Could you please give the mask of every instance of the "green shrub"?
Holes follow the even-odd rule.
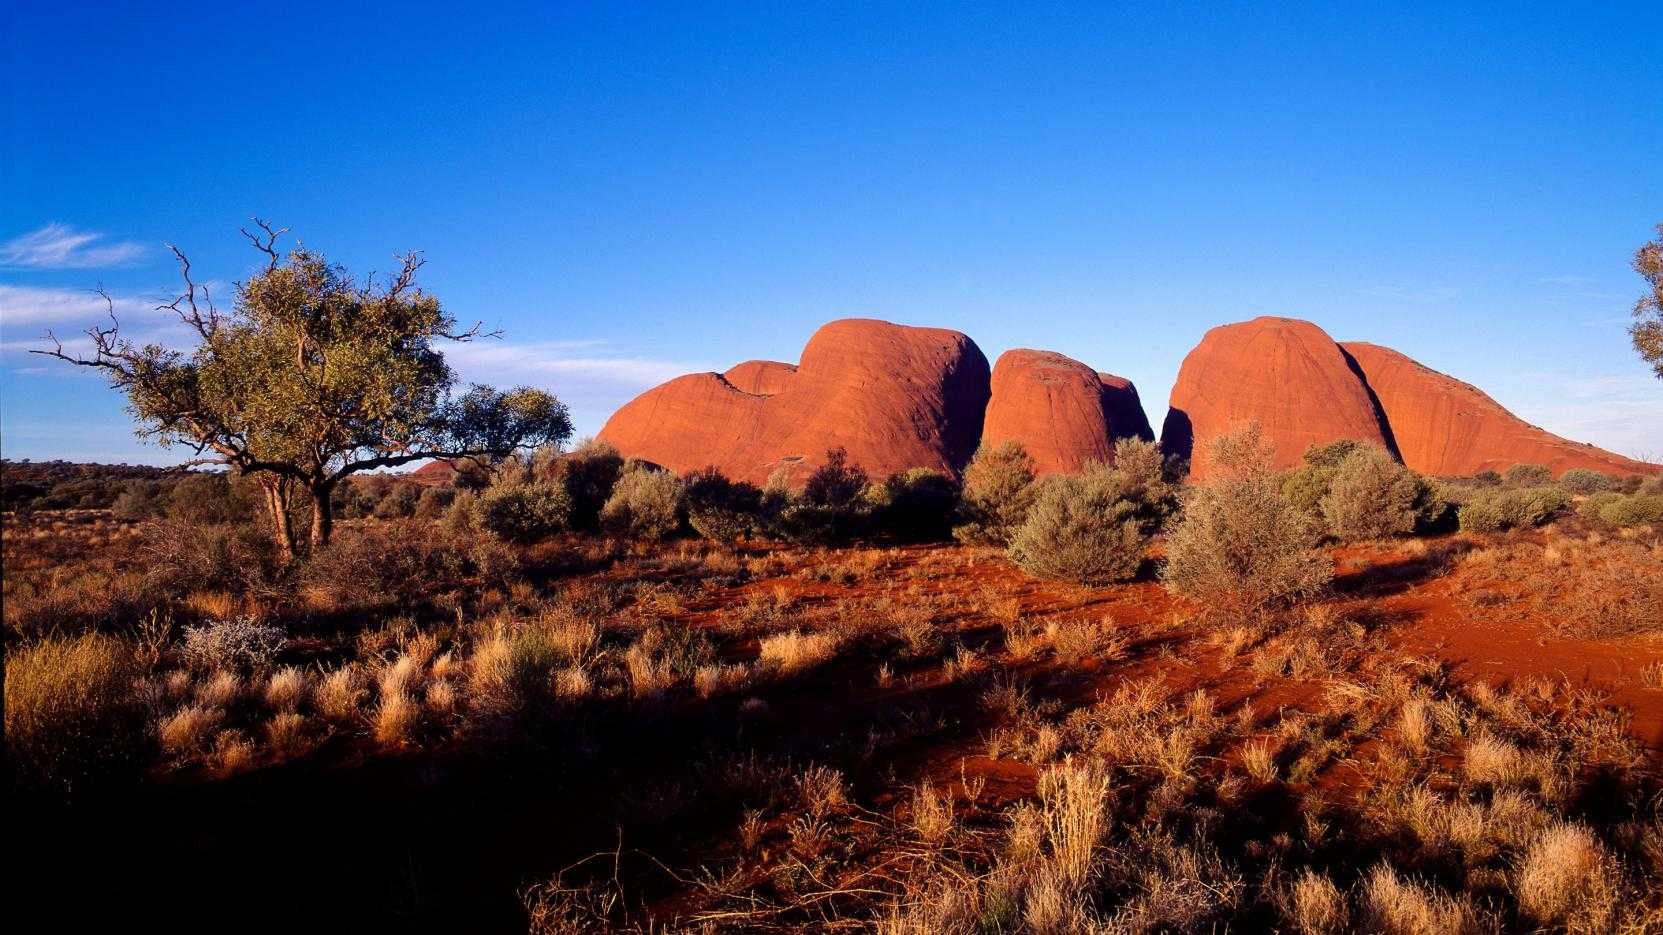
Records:
[[[1337,468],[1306,464],[1283,475],[1281,486],[1282,492],[1291,505],[1314,518],[1321,517],[1321,501],[1328,493]]]
[[[1090,462],[1081,474],[1049,476],[1039,483],[1038,492],[1024,522],[1009,542],[1009,555],[1023,570],[1032,575],[1096,585],[1133,579],[1138,572],[1149,540],[1167,515],[1170,496],[1163,488],[1158,457],[1153,481],[1146,476],[1147,466],[1138,459],[1128,457],[1125,469]]]
[[[657,540],[674,534],[680,525],[682,486],[680,480],[669,472],[636,467],[619,476],[600,514],[600,526],[610,535],[626,538]]]
[[[1167,560],[1161,577],[1169,589],[1219,609],[1240,613],[1259,613],[1321,593],[1333,576],[1332,562],[1318,548],[1320,534],[1308,515],[1291,505],[1268,468],[1269,457],[1255,424],[1215,439],[1213,456],[1224,478],[1190,492],[1176,523],[1167,536]]]
[[[904,541],[938,541],[949,536],[959,493],[958,485],[950,478],[938,471],[926,468],[914,468],[891,476],[883,484],[870,486],[865,496],[875,507],[875,525],[882,531]]]
[[[442,518],[454,501],[457,494],[455,489],[443,487],[430,487],[422,491],[415,505],[413,514],[417,519],[433,520]]]
[[[1502,478],[1500,474],[1492,470],[1486,470],[1475,473],[1471,479],[1474,487],[1493,487],[1500,486],[1502,482]]]
[[[247,496],[244,484],[234,484],[229,476],[223,473],[194,473],[186,476],[175,484],[169,494],[168,516],[181,522],[196,525],[213,525],[247,521],[253,514],[252,504]]]
[[[1505,520],[1497,497],[1477,497],[1464,502],[1457,508],[1458,526],[1461,531],[1482,533],[1499,531],[1505,527]]]
[[[379,519],[393,519],[413,517],[423,490],[416,484],[408,482],[399,482],[390,486],[386,494],[374,508],[372,515]]]
[[[482,574],[499,579],[513,571],[502,563],[515,564],[512,556],[502,557],[507,547],[489,540],[470,546],[435,532],[432,526],[418,521],[402,520],[341,529],[327,547],[312,554],[301,572],[300,583],[342,607],[365,608],[392,606],[418,606],[434,595],[458,587],[471,575]],[[487,560],[493,568],[482,567]]]
[[[968,544],[1005,546],[1023,522],[1033,501],[1035,474],[1032,462],[1020,443],[1008,441],[994,448],[980,447],[966,469],[957,514],[957,522],[952,531],[955,538]]]
[[[471,488],[462,488],[457,490],[441,521],[441,527],[448,536],[457,537],[469,535],[476,532],[474,517],[477,511],[478,494]]]
[[[1432,488],[1420,477],[1405,467],[1384,450],[1373,446],[1355,445],[1332,472],[1328,491],[1319,500],[1319,510],[1330,532],[1340,539],[1365,539],[1384,538],[1412,533],[1420,522],[1424,505],[1433,498]]]
[[[1578,505],[1578,513],[1591,522],[1605,522],[1602,513],[1607,506],[1624,500],[1623,494],[1610,491],[1600,491],[1589,496]]]
[[[1518,489],[1490,488],[1475,490],[1467,494],[1459,505],[1457,513],[1460,530],[1473,532],[1490,532],[1541,525],[1569,506],[1570,500],[1565,492],[1555,487],[1537,487]]]
[[[90,633],[73,638],[50,638],[10,648],[5,654],[4,719],[7,770],[13,790],[51,793],[66,797],[136,768],[145,742],[142,711],[131,692],[141,669],[126,643],[105,635]]]
[[[1587,495],[1606,490],[1613,486],[1614,480],[1599,472],[1590,469],[1576,468],[1567,471],[1559,477],[1559,486],[1572,494]]]
[[[730,543],[755,534],[761,526],[762,490],[753,484],[729,480],[712,465],[689,474],[684,479],[684,502],[689,525],[700,535],[717,542]]]
[[[1508,525],[1513,528],[1523,528],[1542,525],[1569,506],[1571,501],[1565,492],[1553,487],[1536,487],[1506,492],[1501,498],[1501,508]]]
[[[598,530],[600,513],[625,469],[625,461],[616,448],[608,442],[592,439],[582,443],[573,451],[563,454],[552,448],[541,449],[534,455],[531,469],[534,479],[558,485],[564,488],[571,505],[570,529]]]
[[[1317,468],[1337,468],[1357,451],[1372,447],[1363,442],[1351,439],[1341,439],[1324,445],[1311,444],[1303,454],[1303,460],[1306,466]]]
[[[826,462],[809,476],[801,495],[790,499],[774,518],[774,528],[777,535],[789,541],[806,544],[829,544],[846,542],[866,533],[873,506],[863,495],[870,480],[863,469],[848,464],[845,449],[838,448],[827,451]]]
[[[1506,470],[1503,479],[1507,485],[1513,487],[1535,487],[1551,484],[1553,480],[1551,473],[1546,467],[1534,464],[1516,464]]]
[[[1638,494],[1626,497],[1621,497],[1603,507],[1599,515],[1602,520],[1615,526],[1631,526],[1652,523],[1663,523],[1663,494]]]
[[[573,513],[572,501],[565,486],[544,482],[536,482],[506,486],[493,486],[477,497],[473,507],[473,522],[479,528],[510,542],[530,542],[542,539],[571,528]]]

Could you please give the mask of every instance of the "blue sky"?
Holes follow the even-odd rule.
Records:
[[[506,339],[454,357],[464,378],[545,386],[571,403],[581,433],[593,433],[616,406],[659,379],[757,357],[792,360],[818,323],[860,315],[964,330],[992,359],[1011,346],[1050,348],[1135,380],[1156,426],[1181,359],[1209,326],[1267,313],[1312,319],[1340,340],[1375,340],[1480,386],[1530,422],[1629,454],[1663,455],[1663,387],[1634,356],[1623,329],[1640,284],[1628,261],[1663,216],[1663,15],[1654,4],[1179,5],[404,4],[344,12],[333,5],[6,4],[0,15],[0,447],[7,456],[165,462],[178,456],[137,442],[119,398],[88,373],[23,353],[47,327],[72,333],[98,316],[85,291],[103,282],[134,333],[164,333],[164,319],[146,308],[178,281],[163,242],[178,243],[221,294],[258,265],[236,231],[253,214],[274,220],[354,271],[387,270],[394,251],[425,251],[424,282],[458,318],[502,327]]]

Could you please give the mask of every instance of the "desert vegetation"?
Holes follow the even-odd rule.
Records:
[[[799,488],[752,486],[709,469],[676,476],[595,443],[459,462],[441,476],[359,473],[332,497],[336,535],[306,556],[285,556],[258,479],[239,474],[70,472],[64,481],[109,483],[108,507],[61,509],[50,486],[4,524],[7,782],[20,809],[12,832],[37,858],[21,878],[25,900],[69,901],[60,867],[74,861],[162,919],[204,925],[271,885],[292,894],[273,919],[329,909],[344,926],[431,925],[563,931],[1119,932],[1230,929],[1324,932],[1647,931],[1662,924],[1663,530],[1651,509],[1658,481],[1515,469],[1489,478],[1422,478],[1366,444],[1314,448],[1294,470],[1276,472],[1253,425],[1216,440],[1210,481],[1184,486],[1156,447],[1133,439],[1079,474],[1036,477],[1019,445],[981,453],[963,481],[924,469],[876,479],[833,450]],[[196,898],[157,900],[179,859],[197,866]]]

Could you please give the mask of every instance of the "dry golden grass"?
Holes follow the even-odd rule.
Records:
[[[950,794],[939,793],[927,782],[920,782],[913,792],[911,800],[912,825],[920,840],[931,846],[939,846],[946,842],[955,827],[955,806]]]
[[[830,633],[805,633],[796,629],[764,638],[760,643],[759,663],[772,668],[780,674],[791,674],[823,663],[836,655],[839,642],[835,635]]]
[[[374,715],[374,733],[377,740],[384,745],[396,745],[410,741],[420,721],[421,707],[401,690],[391,693],[384,693],[380,699]]]

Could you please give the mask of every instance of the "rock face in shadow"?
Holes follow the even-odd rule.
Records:
[[[828,448],[845,447],[850,461],[877,477],[916,466],[956,473],[969,461],[979,440],[989,393],[989,369],[985,356],[967,336],[951,330],[902,326],[870,319],[844,319],[825,324],[811,337],[797,366],[765,361],[748,361],[724,373],[689,374],[652,388],[617,411],[598,434],[624,453],[682,473],[712,464],[731,477],[763,484],[779,469],[796,485],[822,462]]]
[[[1391,428],[1404,463],[1413,470],[1432,475],[1468,475],[1487,470],[1504,471],[1517,463],[1541,464],[1556,476],[1571,468],[1587,468],[1611,475],[1656,473],[1657,468],[1589,445],[1571,441],[1524,422],[1476,387],[1426,367],[1390,348],[1363,342],[1347,342],[1339,345],[1356,363],[1377,397]]]
[[[1212,328],[1184,360],[1170,398],[1170,409],[1161,435],[1166,452],[1191,459],[1191,479],[1204,481],[1214,469],[1210,455],[1210,441],[1241,425],[1256,421],[1273,449],[1276,468],[1297,466],[1307,446],[1351,438],[1394,450],[1390,433],[1365,383],[1338,345],[1320,328],[1309,322],[1273,316]]]
[[[1111,462],[1115,442],[1122,437],[1154,438],[1133,383],[1120,377],[1099,373],[1080,362],[1050,351],[1017,349],[1001,354],[992,371],[991,392],[982,435],[983,444],[991,446],[1012,440],[1022,443],[1040,474],[1078,472],[1087,461]]]

